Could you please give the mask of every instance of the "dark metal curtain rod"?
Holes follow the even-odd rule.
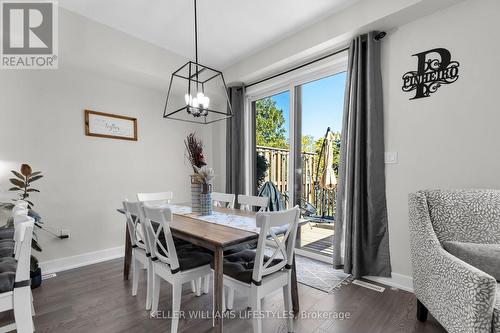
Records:
[[[325,59],[346,51],[350,48],[349,47],[345,47],[332,53],[330,53],[319,58],[308,62],[297,66],[282,72],[276,74],[271,76],[252,83],[245,85],[245,88],[247,88],[261,83],[275,78],[289,73],[307,66]]]
[[[244,86],[246,88],[245,89],[250,87],[261,83],[275,78],[284,75],[312,64],[333,56],[343,52],[349,50],[349,46],[325,55],[319,58],[300,65],[279,73]],[[387,34],[386,32],[382,31],[375,35],[374,39],[378,41],[384,38]]]

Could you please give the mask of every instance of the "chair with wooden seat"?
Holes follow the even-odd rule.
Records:
[[[260,312],[262,299],[278,289],[282,289],[284,298],[285,309],[286,313],[292,313],[291,288],[292,269],[295,244],[300,212],[299,207],[295,206],[291,210],[275,212],[258,212],[256,216],[256,225],[261,228],[256,251],[247,250],[229,255],[224,257],[224,286],[247,297],[253,311]],[[256,315],[253,319],[254,332],[262,333],[262,324],[261,315]],[[290,315],[287,319],[288,331],[293,332],[293,319]],[[282,228],[286,226],[286,231],[283,236],[277,236],[274,231]],[[231,310],[233,300],[228,298],[227,307]],[[272,256],[264,255],[266,251],[272,251]]]
[[[212,201],[214,206],[216,207],[220,207],[232,209],[234,208],[235,200],[236,197],[235,194],[229,194],[217,192],[213,192],[212,195]]]
[[[238,194],[238,202],[240,210],[248,211],[252,211],[254,207],[255,208],[259,208],[258,209],[259,212],[266,211],[268,207],[269,198],[267,197],[244,195],[240,194],[239,196]]]
[[[202,278],[211,274],[210,264],[213,260],[213,256],[195,247],[190,248],[188,247],[177,249],[174,242],[170,228],[170,223],[172,220],[172,211],[168,208],[151,208],[145,206],[141,207],[145,221],[145,227],[151,250],[154,277],[153,282],[152,307],[152,315],[154,316],[158,309],[161,279],[163,279],[172,285],[172,320],[171,333],[177,332],[179,321],[179,314],[181,302],[182,284],[194,281],[201,281]],[[160,224],[156,230],[152,227],[152,221]],[[165,241],[165,245],[160,239],[160,234],[163,234]]]
[[[132,295],[136,297],[138,287],[140,269],[146,269],[147,282],[146,299],[146,310],[151,310],[152,290],[152,284],[153,274],[151,256],[149,248],[143,227],[143,226],[140,222],[140,202],[132,202],[124,201],[123,204],[126,217],[126,221],[132,248]]]

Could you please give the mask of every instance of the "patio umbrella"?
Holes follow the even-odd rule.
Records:
[[[335,172],[333,167],[334,153],[335,138],[332,132],[328,131],[327,135],[325,137],[324,147],[325,149],[324,154],[325,154],[323,175],[322,174],[319,186],[323,189],[333,189],[336,187],[337,183]]]

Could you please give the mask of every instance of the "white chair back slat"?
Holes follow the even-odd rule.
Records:
[[[11,216],[13,217],[17,215],[28,215],[29,210],[28,209],[21,206],[14,206],[11,212]]]
[[[146,247],[146,251],[154,257],[156,252],[155,241],[155,232],[151,225],[145,217],[144,208],[145,206],[152,207],[160,205],[162,206],[170,203],[173,199],[173,191],[164,191],[166,192],[161,192],[137,193],[137,199],[140,203],[140,209],[139,220],[142,226],[143,231],[143,235],[145,239]]]
[[[169,191],[165,192],[145,193],[139,193],[137,194],[137,198],[139,202],[147,203],[151,205],[156,204],[160,204],[164,203],[166,204],[170,203],[173,199],[173,192]]]
[[[21,243],[15,240],[21,237],[17,234],[23,230],[17,227],[26,223],[30,223],[34,224],[34,219],[28,216],[28,211],[29,210],[26,209],[22,210],[18,210],[16,214],[13,216],[14,226],[14,257],[17,261],[20,251],[20,250]]]
[[[222,207],[232,209],[234,208],[235,200],[236,197],[235,194],[229,194],[217,192],[213,192],[212,195],[212,201],[214,206],[217,207]]]
[[[170,223],[172,220],[172,211],[168,208],[154,208],[143,206],[146,223],[146,226],[153,237],[152,256],[170,266],[171,271],[177,271],[179,268],[179,264],[177,254],[170,227]],[[160,240],[160,236],[163,232],[166,248]],[[153,229],[152,222],[158,223],[158,227],[156,231]]]
[[[267,197],[252,196],[246,195],[240,195],[242,194],[238,195],[238,202],[240,210],[248,211],[252,211],[254,207],[259,208],[258,212],[266,211],[268,207],[269,198]]]
[[[25,281],[30,279],[30,268],[31,248],[31,244],[33,232],[34,224],[34,219],[30,217],[28,222],[21,223],[16,226],[14,238],[16,244],[19,244],[17,253],[16,254],[16,259],[18,262],[16,271],[15,282]]]
[[[23,200],[16,200],[14,203],[15,206],[25,208],[23,209],[28,209],[29,205],[29,203],[27,201]]]
[[[252,277],[254,281],[261,281],[264,277],[282,269],[285,266],[291,267],[293,263],[293,258],[300,211],[298,206],[289,210],[276,212],[259,212],[256,216],[256,225],[261,228],[258,242],[254,268]],[[275,234],[275,228],[284,226],[287,225],[287,230],[283,236],[279,236]],[[264,263],[266,249],[272,250],[273,254]],[[280,255],[281,262],[270,267],[271,262],[279,256]]]
[[[148,253],[150,252],[148,247],[146,246],[147,242],[144,230],[143,225],[140,221],[140,202],[134,202],[124,201],[123,205],[125,212],[127,226],[132,246],[135,246],[144,250]]]

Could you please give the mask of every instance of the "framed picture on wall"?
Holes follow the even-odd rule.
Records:
[[[87,110],[84,111],[85,119],[85,134],[89,136],[137,141],[138,138],[137,133],[137,119],[131,117]]]

